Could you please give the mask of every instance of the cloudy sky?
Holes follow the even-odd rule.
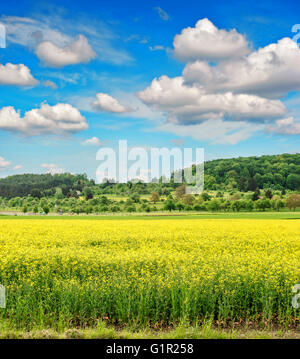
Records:
[[[119,140],[128,139],[128,146],[161,147],[185,146],[194,148],[204,147],[206,159],[253,155],[300,152],[300,51],[297,40],[300,35],[300,17],[296,1],[262,1],[256,4],[238,1],[212,1],[188,0],[184,2],[171,0],[124,1],[118,0],[91,2],[75,0],[52,1],[50,6],[46,1],[12,1],[0,3],[0,177],[23,173],[60,173],[66,171],[74,173],[84,172],[93,178],[97,169],[96,152],[102,146],[116,147]]]

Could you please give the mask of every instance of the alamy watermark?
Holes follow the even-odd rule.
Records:
[[[300,24],[296,24],[294,25],[293,26],[291,30],[294,33],[298,33],[296,34],[292,37],[292,40],[298,44],[299,47],[300,43],[298,41],[300,38]]]
[[[295,293],[296,293],[292,300],[292,305],[294,309],[300,309],[300,284],[297,284],[293,287],[292,292]]]
[[[119,145],[117,150],[109,147],[99,149],[96,156],[97,161],[103,161],[98,167],[96,173],[96,179],[97,183],[109,182],[112,183],[126,183],[130,181],[137,180],[145,182],[156,182],[169,183],[186,184],[186,194],[199,194],[203,192],[204,186],[204,148],[196,148],[193,152],[193,148],[187,148],[173,147],[172,149],[164,148],[148,148],[138,147],[128,148],[127,140],[120,140]]]
[[[0,308],[5,308],[6,306],[6,290],[4,286],[0,284]]]
[[[0,48],[6,48],[6,29],[4,25],[0,23]]]

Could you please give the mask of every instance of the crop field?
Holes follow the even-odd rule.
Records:
[[[210,219],[184,218],[179,220],[175,217],[171,219],[116,219],[109,221],[104,220],[44,219],[0,219],[0,283],[7,288],[7,307],[0,310],[0,324],[7,327],[28,330],[36,328],[50,328],[58,330],[68,328],[94,328],[101,320],[120,327],[128,325],[142,328],[148,325],[170,325],[183,321],[198,323],[207,319],[224,324],[257,322],[299,326],[299,313],[292,306],[292,287],[300,281],[300,225],[297,219]]]

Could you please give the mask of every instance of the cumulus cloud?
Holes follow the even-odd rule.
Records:
[[[55,164],[42,164],[41,167],[45,169],[46,169],[46,173],[49,174],[53,175],[58,174],[62,174],[66,172],[65,169],[61,168]]]
[[[101,146],[102,144],[102,143],[99,138],[95,137],[91,137],[93,138],[88,139],[81,143],[84,145],[91,146]]]
[[[163,115],[163,121],[156,129],[178,135],[185,135],[198,140],[209,140],[216,143],[228,143],[233,144],[253,136],[256,131],[265,131],[269,133],[294,134],[300,135],[300,122],[291,117],[286,119],[287,110],[281,99],[293,91],[300,90],[300,50],[297,44],[289,38],[285,38],[259,49],[250,51],[246,38],[234,30],[227,31],[218,29],[207,19],[198,20],[195,28],[187,28],[174,38],[174,52],[177,57],[187,62],[181,75],[173,78],[164,75],[154,79],[148,87],[138,93],[139,99],[153,110]]]
[[[234,94],[230,92],[222,93],[208,93],[205,88],[201,87],[185,85],[183,77],[170,78],[166,76],[162,76],[161,78],[153,80],[151,85],[143,91],[138,94],[141,100],[159,110],[167,113],[169,122],[185,124],[195,123],[211,119],[216,119],[229,118],[235,120],[247,119],[258,120],[272,119],[280,117],[285,114],[285,107],[280,101],[267,99],[252,95],[244,94]]]
[[[64,47],[58,47],[53,43],[49,41],[41,42],[37,47],[35,51],[40,60],[49,66],[56,67],[63,67],[69,65],[73,65],[81,63],[87,63],[96,57],[96,53],[91,47],[86,37],[82,35],[79,35],[78,39],[69,45]]]
[[[176,35],[173,42],[174,48],[174,53],[177,58],[184,61],[192,61],[202,59],[211,60],[213,61],[222,59],[242,56],[250,52],[248,43],[245,37],[237,32],[235,29],[228,31],[224,30],[220,30],[209,20],[206,18],[197,22],[195,27],[189,27],[182,30],[181,34]]]
[[[23,64],[14,64],[8,63],[5,65],[0,64],[0,85],[5,85],[28,86],[34,86],[38,84],[38,81],[32,76],[29,68]]]
[[[43,86],[50,88],[54,90],[58,88],[58,87],[53,81],[47,80],[43,82]]]
[[[271,44],[252,53],[245,57],[220,62],[217,66],[210,66],[207,62],[197,61],[187,64],[183,72],[183,76],[187,84],[196,84],[200,86],[204,86],[210,91],[231,91],[237,93],[251,93],[266,97],[280,97],[289,92],[300,89],[300,49],[297,44],[289,38],[284,38],[275,43]]]
[[[123,113],[130,112],[133,110],[127,107],[126,107],[119,103],[119,101],[113,97],[107,94],[103,93],[98,93],[96,96],[96,100],[92,103],[92,107],[97,110],[115,113]]]
[[[268,134],[273,132],[278,134],[291,135],[300,135],[300,122],[295,120],[294,117],[289,117],[287,118],[281,119],[276,121],[275,125],[268,125],[265,130]]]
[[[56,134],[60,135],[74,133],[87,129],[88,125],[85,118],[80,113],[77,109],[68,104],[60,103],[54,106],[43,103],[40,108],[31,110],[25,113],[24,117],[21,117],[20,111],[16,111],[12,106],[5,107],[0,110],[0,129],[20,133],[27,136],[30,136],[46,134]]]
[[[2,157],[0,155],[0,170],[3,169],[4,169],[10,166],[11,162],[7,161]]]

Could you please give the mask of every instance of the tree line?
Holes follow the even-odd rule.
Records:
[[[284,194],[288,191],[296,191],[300,190],[300,154],[284,154],[280,155],[253,157],[243,157],[228,159],[221,159],[205,162],[205,191],[226,191],[231,193],[264,190],[280,191]],[[34,198],[52,197],[55,196],[59,198],[77,198],[82,194],[87,193],[87,198],[93,195],[118,195],[127,197],[131,195],[149,195],[154,192],[158,193],[161,196],[167,196],[181,186],[173,182],[174,174],[171,178],[170,183],[166,183],[161,179],[148,183],[144,183],[140,181],[134,181],[126,183],[111,183],[107,181],[101,184],[95,184],[94,180],[89,180],[86,174],[74,175],[66,173],[57,175],[45,174],[33,174],[15,175],[0,179],[0,197],[7,199],[30,196]],[[194,174],[196,169],[193,166]]]

